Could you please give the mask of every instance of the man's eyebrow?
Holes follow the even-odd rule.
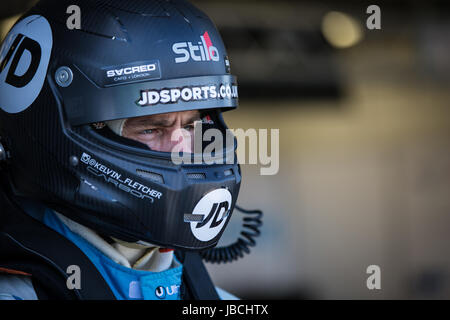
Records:
[[[147,119],[142,119],[137,121],[136,126],[148,126],[169,127],[173,125],[176,121],[175,117],[173,120],[172,120],[165,118],[153,118],[155,119],[149,118],[145,118]]]
[[[135,126],[143,127],[148,126],[165,127],[169,127],[173,126],[176,121],[176,118],[172,119],[170,119],[163,117],[155,118],[148,118],[137,120],[137,122]],[[196,120],[200,120],[200,114],[196,113],[185,121],[183,121],[183,125],[185,124],[189,124],[195,122]]]
[[[201,120],[201,117],[200,113],[197,113],[195,114],[189,118],[188,118],[186,122],[185,120],[183,124],[190,124],[196,121]]]

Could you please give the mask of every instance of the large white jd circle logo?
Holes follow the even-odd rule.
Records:
[[[51,29],[48,22],[44,17],[37,15],[33,15],[25,18],[17,23],[10,31],[6,37],[0,49],[0,108],[9,113],[17,113],[26,109],[32,104],[39,94],[44,83],[50,58],[53,39]]]
[[[192,213],[194,215],[204,216],[200,222],[191,222],[190,225],[192,233],[198,240],[206,242],[211,240],[217,236],[223,228],[229,216],[232,202],[232,198],[231,194],[227,189],[221,188],[212,191],[208,193],[198,202]]]

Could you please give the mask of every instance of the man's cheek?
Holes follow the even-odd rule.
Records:
[[[173,130],[170,137],[170,144],[171,146],[169,151],[174,153],[185,152],[192,152],[192,148],[193,142],[191,137],[191,133],[187,130],[182,128],[178,128],[178,129]]]

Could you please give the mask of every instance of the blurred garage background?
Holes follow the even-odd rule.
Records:
[[[231,264],[207,264],[208,268],[217,285],[242,298],[255,299],[449,299],[450,295],[450,193],[450,7],[447,1],[335,1],[197,0],[192,1],[213,19],[223,36],[231,62],[232,73],[239,77],[240,109],[224,114],[230,128],[280,129],[280,165],[277,175],[265,176],[260,174],[261,165],[242,165],[243,181],[238,204],[248,209],[259,208],[264,211],[264,225],[257,245],[248,256]],[[0,8],[0,37],[4,37],[12,24],[34,1],[1,1]],[[242,215],[236,211],[220,245],[227,245],[239,236]],[[381,290],[368,290],[366,268],[375,264],[381,269]],[[367,7],[374,4],[381,8],[381,29],[367,29]]]

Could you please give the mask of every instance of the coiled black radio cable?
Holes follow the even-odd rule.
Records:
[[[233,243],[227,246],[213,248],[200,252],[200,255],[205,262],[216,263],[228,263],[243,257],[245,254],[250,254],[250,247],[254,247],[256,244],[255,238],[260,235],[260,228],[262,225],[262,220],[263,212],[260,210],[247,210],[235,205],[235,209],[236,209],[244,214],[243,221],[244,230],[241,231],[241,236]]]

